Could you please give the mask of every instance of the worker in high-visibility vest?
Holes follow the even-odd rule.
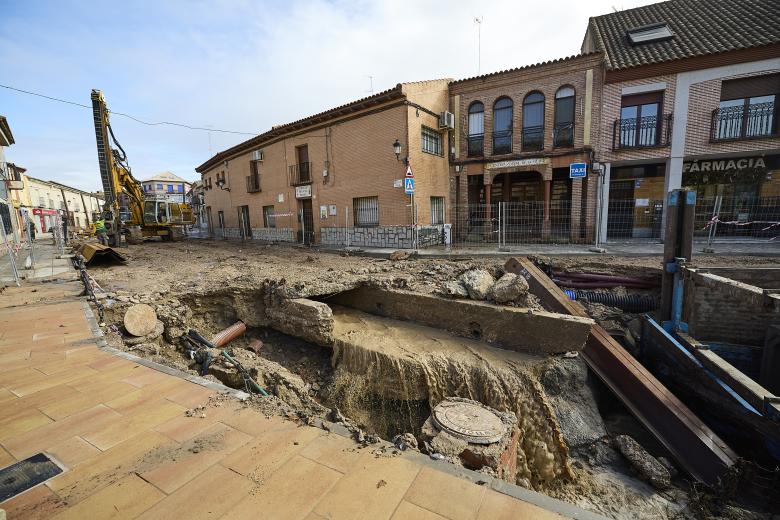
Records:
[[[94,221],[95,232],[97,237],[99,241],[102,245],[108,245],[106,230],[104,218],[100,218]]]

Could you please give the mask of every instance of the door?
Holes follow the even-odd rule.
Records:
[[[629,180],[617,180],[610,183],[608,216],[607,227],[607,239],[619,239],[632,238],[633,234],[635,203],[634,192],[635,180],[631,179]]]
[[[296,147],[296,155],[298,167],[298,183],[306,183],[311,181],[310,170],[310,166],[308,152],[308,145],[304,145]]]
[[[300,225],[300,229],[298,233],[299,242],[309,245],[313,243],[314,239],[314,223],[312,211],[312,203],[311,199],[301,199],[298,204],[299,212],[298,218]]]
[[[220,235],[222,237],[224,237],[225,222],[224,217],[224,212],[222,211],[218,211],[218,220]]]
[[[211,207],[210,206],[206,208],[207,226],[209,235],[212,235],[214,231],[213,228],[213,224]]]
[[[239,227],[241,234],[241,239],[251,239],[252,237],[251,225],[248,205],[243,205],[238,208]]]

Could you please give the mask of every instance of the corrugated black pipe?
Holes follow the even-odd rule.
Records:
[[[638,294],[619,295],[609,292],[596,291],[566,290],[566,294],[573,300],[584,300],[593,303],[598,303],[609,306],[618,308],[627,312],[636,313],[650,312],[658,308],[658,299],[652,295]]]

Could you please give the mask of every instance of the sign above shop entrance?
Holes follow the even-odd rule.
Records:
[[[296,199],[311,198],[312,194],[312,189],[311,185],[304,185],[302,186],[297,186],[295,189],[295,193]]]
[[[528,159],[522,159],[501,161],[485,164],[484,168],[488,170],[506,168],[541,165],[545,165],[549,164],[549,158],[530,158]]]
[[[766,168],[766,164],[763,157],[751,157],[747,158],[725,159],[700,161],[683,162],[683,173],[708,172],[713,172],[735,170],[741,170],[759,168]]]

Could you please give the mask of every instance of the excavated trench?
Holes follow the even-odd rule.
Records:
[[[333,415],[332,409],[365,432],[390,440],[407,432],[419,437],[422,426],[436,404],[448,397],[470,398],[500,411],[511,411],[518,417],[519,437],[515,482],[540,489],[573,478],[567,443],[559,419],[572,410],[556,410],[557,398],[547,395],[542,380],[560,369],[557,354],[582,348],[589,328],[589,320],[470,301],[458,301],[366,286],[301,298],[287,298],[275,287],[183,296],[173,310],[157,311],[166,328],[165,342],[176,344],[175,335],[193,327],[207,338],[239,320],[247,324],[247,332],[227,346],[264,388],[297,410],[309,415]],[[212,363],[209,373],[229,386],[244,389],[244,381],[230,366]],[[195,362],[174,351],[187,369],[198,370]],[[561,384],[575,387],[583,382],[573,379]]]

